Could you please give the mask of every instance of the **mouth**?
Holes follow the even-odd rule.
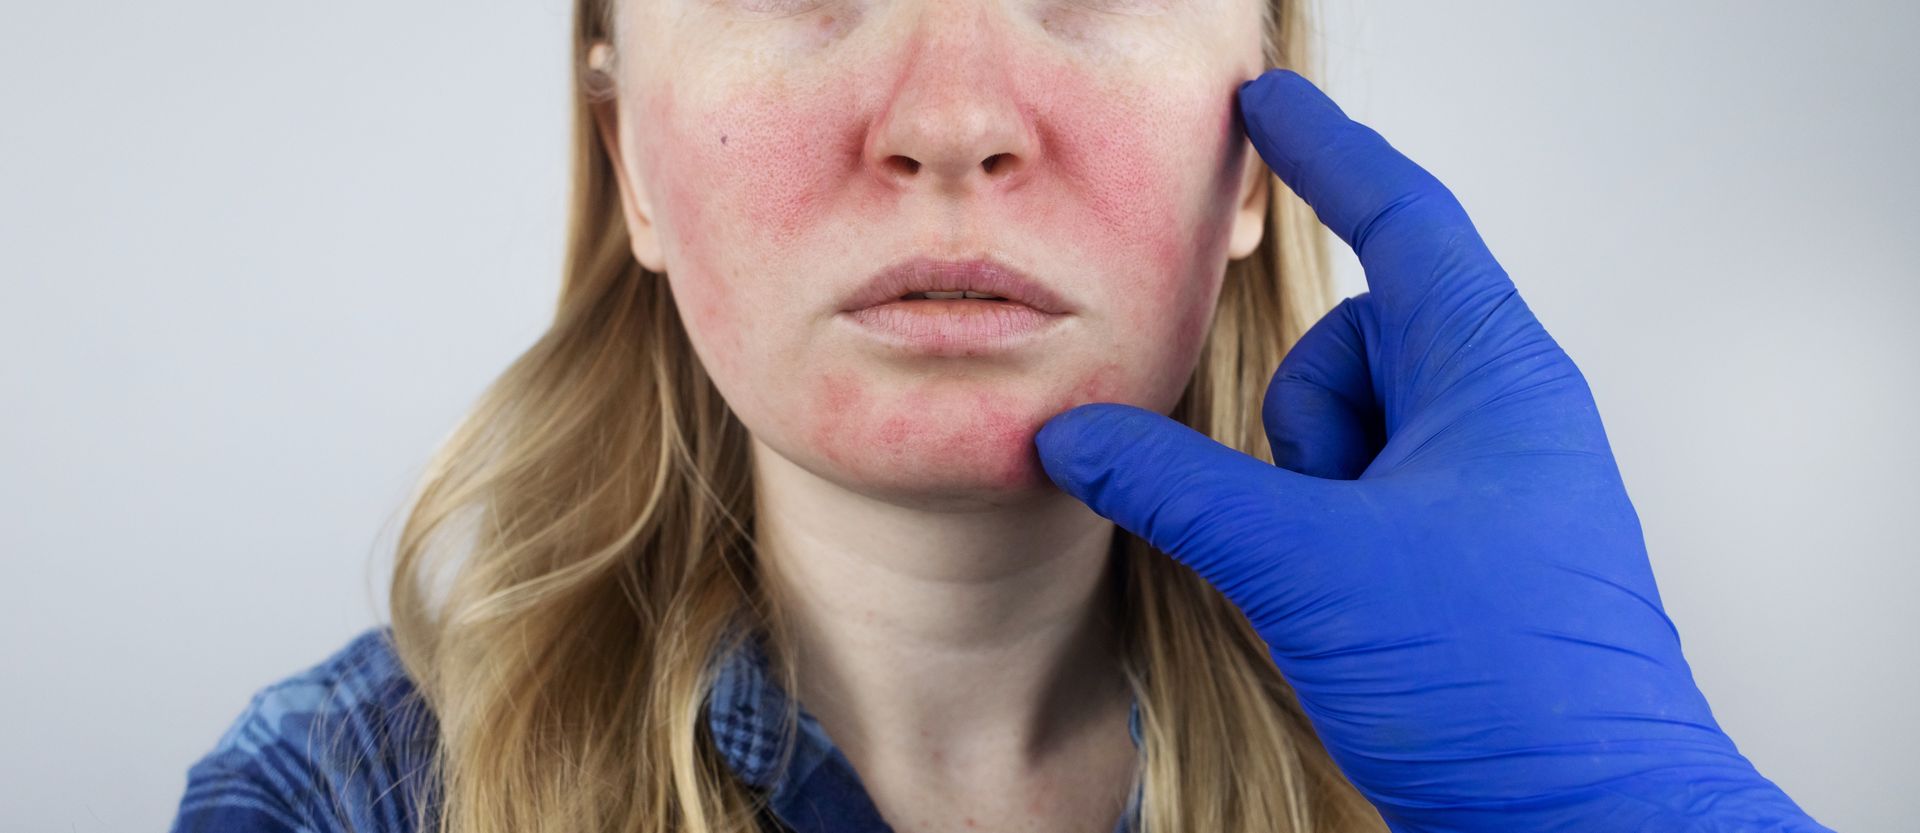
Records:
[[[944,260],[926,257],[915,257],[882,269],[845,299],[841,311],[851,312],[899,302],[927,302],[942,306],[953,304],[1023,306],[1048,315],[1063,315],[1070,311],[1067,302],[1049,287],[1017,269],[990,258],[967,260]]]
[[[1001,297],[977,292],[970,290],[958,291],[935,291],[913,292],[905,294],[898,299],[903,301],[914,300],[952,300],[963,299],[993,301],[997,302],[1009,300]]]

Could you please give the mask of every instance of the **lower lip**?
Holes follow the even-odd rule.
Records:
[[[1044,312],[1018,302],[969,299],[929,299],[891,302],[843,313],[858,326],[896,348],[922,354],[953,356],[968,356],[1015,349],[1035,340],[1058,325],[1067,316]]]

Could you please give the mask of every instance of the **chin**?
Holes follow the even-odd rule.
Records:
[[[917,448],[884,450],[878,446],[856,455],[838,454],[836,460],[823,461],[825,470],[817,473],[853,491],[899,505],[947,511],[975,511],[1034,501],[1038,498],[1062,494],[1045,473],[1029,435],[1024,442],[975,443],[960,449]]]

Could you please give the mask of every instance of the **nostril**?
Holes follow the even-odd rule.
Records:
[[[980,165],[988,177],[1000,177],[1012,175],[1022,164],[1019,155],[1011,153],[997,153],[982,159]],[[924,164],[911,157],[900,154],[886,156],[881,164],[891,175],[904,178],[917,176]]]

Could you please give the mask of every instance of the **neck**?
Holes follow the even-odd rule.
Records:
[[[1093,732],[1106,730],[1131,698],[1119,670],[1111,584],[1113,524],[1058,490],[956,509],[862,494],[822,479],[755,442],[756,538],[764,577],[793,631],[800,685],[797,697],[855,762],[934,768],[961,780],[976,772],[1036,771]]]

